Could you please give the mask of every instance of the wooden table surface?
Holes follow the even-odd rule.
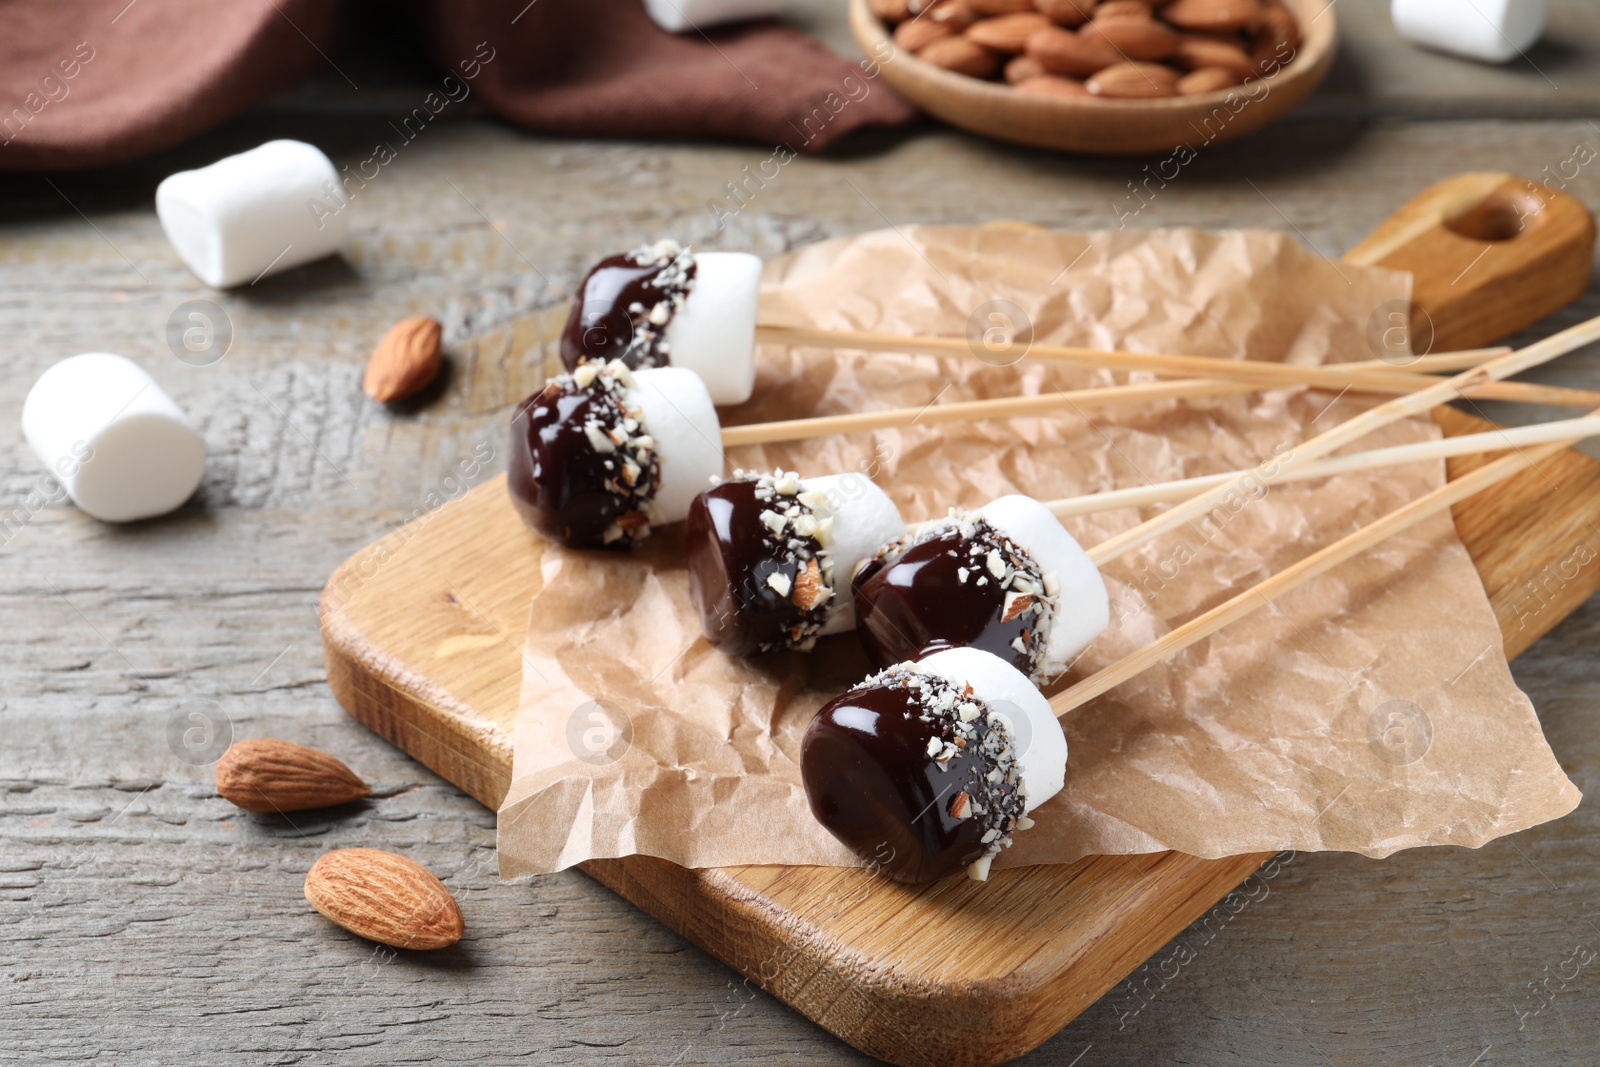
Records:
[[[827,158],[794,160],[719,231],[710,204],[771,150],[754,146],[573,141],[528,137],[461,106],[426,130],[357,197],[349,254],[223,296],[206,290],[175,260],[150,207],[159,177],[279,135],[302,136],[353,162],[426,92],[428,70],[392,39],[337,61],[359,91],[332,70],[194,144],[125,168],[78,175],[0,176],[0,426],[0,702],[0,1062],[147,1064],[645,1063],[858,1062],[864,1058],[576,872],[501,885],[494,874],[494,815],[349,720],[325,688],[314,603],[337,562],[450,492],[450,475],[481,441],[500,446],[506,410],[529,386],[534,352],[506,320],[557,300],[597,256],[657,234],[769,255],[832,235],[916,222],[966,223],[1006,216],[1069,229],[1110,226],[1147,160],[1076,160],[998,146],[931,126],[858,138]],[[1293,857],[1254,899],[1186,932],[1145,968],[1021,1063],[1062,1065],[1231,1064],[1591,1064],[1600,1040],[1600,816],[1592,799],[1566,819],[1477,850],[1422,850],[1379,861],[1330,854]],[[1191,163],[1126,224],[1287,227],[1330,256],[1349,247],[1412,192],[1457,170],[1504,169],[1555,181],[1600,208],[1600,69],[1600,11],[1585,0],[1552,0],[1550,39],[1504,70],[1417,54],[1393,38],[1382,0],[1342,0],[1343,55],[1327,87],[1290,121]],[[100,525],[59,502],[16,428],[27,387],[54,360],[94,349],[120,351],[148,367],[202,428],[211,456],[201,494],[175,517],[123,529]],[[302,874],[324,849],[355,844],[397,849],[430,865],[460,899],[469,934],[455,951],[398,957],[333,929],[301,900]],[[215,795],[210,768],[184,762],[168,734],[189,712],[208,709],[237,736],[282,735],[337,752],[375,784],[375,804],[288,820],[243,814]],[[1600,786],[1600,598],[1562,624],[1514,665],[1561,763],[1586,794]],[[445,395],[413,415],[386,414],[359,394],[360,371],[373,342],[395,318],[426,311],[445,321],[454,370]],[[167,318],[189,299],[220,304],[233,328],[231,350],[208,367],[180,362],[165,341]],[[1535,376],[1600,389],[1600,352],[1591,349]],[[838,12],[805,15],[831,41],[846,46]],[[1548,327],[1600,313],[1594,291]]]

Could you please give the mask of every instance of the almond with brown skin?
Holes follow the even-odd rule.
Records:
[[[1094,0],[1035,0],[1035,7],[1055,24],[1071,28],[1077,27],[1088,21],[1096,6]]]
[[[1096,21],[1102,21],[1113,18],[1130,16],[1144,18],[1152,17],[1151,5],[1143,0],[1105,0],[1093,8],[1092,17]]]
[[[900,23],[894,31],[891,38],[895,45],[908,51],[915,52],[936,40],[950,36],[956,32],[955,28],[947,24],[934,21],[926,15]]]
[[[1251,43],[1251,57],[1255,61],[1257,71],[1263,75],[1270,74],[1293,58],[1301,40],[1298,23],[1293,13],[1280,3],[1269,3],[1263,7],[1260,20]]]
[[[1152,18],[1124,15],[1116,18],[1101,20],[1098,16],[1078,32],[1083,40],[1104,42],[1126,60],[1145,61],[1165,59],[1179,46],[1180,38],[1178,33]]]
[[[1073,79],[1047,74],[1042,74],[1016,83],[1015,87],[1018,92],[1023,94],[1061,98],[1083,98],[1091,95],[1082,83]]]
[[[909,0],[868,0],[868,6],[872,13],[881,20],[893,24],[911,17],[912,13]]]
[[[975,22],[979,16],[962,0],[938,0],[919,17],[919,21],[930,21],[947,26],[958,32]]]
[[[1004,79],[1013,86],[1037,77],[1044,76],[1048,73],[1037,60],[1027,55],[1013,57],[1007,62],[1004,71]]]
[[[1175,96],[1178,72],[1162,64],[1138,62],[1125,62],[1106,67],[1088,79],[1086,86],[1092,94],[1112,98],[1151,98]]]
[[[1160,18],[1174,26],[1185,30],[1208,31],[1244,29],[1253,26],[1261,14],[1261,0],[1173,0],[1160,9]]]
[[[979,78],[988,78],[999,68],[1000,59],[996,53],[962,36],[951,36],[934,41],[917,52],[918,58],[952,72]]]
[[[1179,95],[1200,94],[1239,86],[1243,80],[1232,71],[1221,67],[1202,67],[1182,76],[1175,85]]]
[[[1049,72],[1072,77],[1085,77],[1120,61],[1120,56],[1102,41],[1088,41],[1072,31],[1053,26],[1035,32],[1027,41],[1026,54],[1035,59]]]
[[[1035,11],[1034,0],[966,0],[967,5],[979,16],[1000,16],[1021,13],[1030,13]]]
[[[1021,54],[1024,50],[1028,39],[1035,31],[1052,26],[1047,18],[1036,12],[1027,12],[978,20],[965,30],[964,35],[970,40],[994,51],[1006,54]]]
[[[464,923],[459,908],[449,891],[428,869],[408,858],[385,851],[361,848],[333,850],[320,857],[308,872],[304,884],[304,897],[317,911],[341,927],[364,938],[397,948],[412,949],[437,949],[456,944],[464,934]]]
[[[382,339],[369,360],[363,380],[364,391],[375,400],[387,403],[413,395],[433,381],[443,363],[440,348],[441,326],[437,319],[429,316],[414,316],[399,320]]]
[[[241,809],[263,813],[283,813],[327,807],[365,798],[371,793],[367,784],[341,761],[319,750],[274,738],[254,738],[232,744],[217,763],[215,774],[217,792]]]
[[[1203,68],[1222,68],[1232,73],[1241,81],[1254,75],[1256,71],[1254,60],[1240,47],[1210,38],[1191,35],[1182,38],[1170,57],[1170,61],[1188,70],[1197,71]]]

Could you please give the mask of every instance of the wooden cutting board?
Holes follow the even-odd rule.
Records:
[[[1247,878],[1267,857],[1256,854],[1214,861],[1163,853],[1002,871],[981,885],[960,877],[922,888],[896,885],[858,869],[758,867],[691,870],[643,857],[585,863],[583,870],[832,1032],[875,1056],[910,1066],[1002,1063],[1039,1045]],[[525,620],[539,568],[540,542],[519,523],[498,478],[377,541],[345,563],[330,579],[321,604],[326,664],[332,692],[357,719],[493,809],[509,789]],[[1503,174],[1468,174],[1433,186],[1408,204],[1345,258],[1414,272],[1413,329],[1440,350],[1491,344],[1570,302],[1587,288],[1595,230],[1589,214],[1572,199]],[[1501,622],[1508,658],[1523,650],[1600,587],[1600,568],[1562,568],[1581,544],[1600,552],[1589,518],[1600,511],[1600,463],[1569,451],[1457,507],[1455,519]],[[1488,424],[1446,409],[1438,417],[1447,434],[1481,430]],[[1453,477],[1476,461],[1451,461]]]

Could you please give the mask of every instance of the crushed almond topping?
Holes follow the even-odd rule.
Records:
[[[1006,599],[1001,621],[1009,622],[1027,610],[1033,604],[1033,596],[1029,594],[1008,593]]]
[[[796,575],[792,601],[802,612],[808,612],[828,600],[832,595],[832,591],[822,581],[819,564],[814,557],[806,561],[805,568]]]

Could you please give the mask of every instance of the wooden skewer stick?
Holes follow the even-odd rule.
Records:
[[[1391,399],[1294,448],[1288,456],[1275,458],[1247,473],[1204,492],[1094,547],[1087,554],[1098,564],[1104,564],[1160,535],[1210,511],[1239,489],[1248,478],[1257,477],[1269,482],[1295,471],[1378,428],[1452,400],[1485,381],[1498,380],[1542,364],[1600,338],[1600,317],[1596,317],[1521,349],[1406,396]]]
[[[1273,481],[1290,482],[1323,478],[1345,473],[1470,454],[1500,451],[1560,440],[1600,435],[1600,418],[1591,416],[1514,428],[1507,428],[1350,454],[1314,462]],[[1233,471],[1101,492],[1046,502],[1047,506],[1058,518],[1062,518],[1183,499],[1251,472]]]
[[[1411,374],[1426,374],[1467,369],[1509,352],[1509,346],[1490,346],[1414,356],[1402,364],[1383,359],[1362,360],[1330,365],[1343,369],[1381,371]],[[860,346],[846,341],[862,336],[895,337],[902,344],[920,339],[883,334],[874,334],[809,327],[794,327],[760,324],[755,329],[755,343],[830,349],[852,349]],[[968,345],[963,353],[953,349],[925,354],[947,355],[974,354]],[[1143,354],[1104,349],[1107,354],[1139,356]],[[879,347],[869,350],[890,351],[911,351],[902,347]]]
[[[1350,365],[1305,366],[1256,360],[1236,360],[1184,355],[1138,353],[1038,344],[1026,348],[1026,359],[1075,363],[1126,371],[1144,371],[1167,377],[1252,381],[1280,387],[1303,386],[1403,395],[1416,391],[1418,380],[1430,384],[1448,380],[1426,375],[1408,373],[1384,364],[1387,369],[1350,369]],[[801,327],[758,327],[757,341],[803,347],[807,346],[934,355],[971,357],[973,353],[966,338],[914,337],[863,331],[840,331]],[[1476,397],[1591,408],[1600,403],[1600,393],[1495,380],[1481,382],[1471,393]]]
[[[1248,393],[1275,387],[1252,382],[1209,380],[1151,382],[1013,397],[842,414],[727,427],[722,432],[723,447],[764,444],[915,425],[935,425],[952,422],[1033,415],[1068,409],[1082,410],[1122,403],[1148,403],[1162,400]],[[1413,391],[1426,388],[1433,379],[1413,375],[1408,386]],[[1600,407],[1600,394],[1582,393],[1585,403]],[[1569,406],[1565,396],[1554,403]]]
[[[1433,491],[1311,555],[1175,629],[1153,643],[1125,657],[1065,690],[1051,701],[1052,709],[1060,717],[1245,615],[1390,536],[1448,508],[1454,504],[1553,455],[1578,440],[1569,439],[1503,457]]]

